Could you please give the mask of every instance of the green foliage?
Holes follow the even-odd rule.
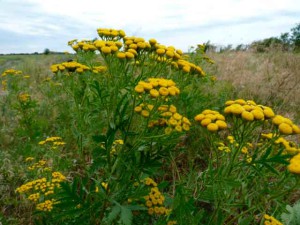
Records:
[[[282,134],[298,133],[299,127],[285,117],[278,124],[271,122],[275,115],[269,107],[240,99],[227,101],[231,93],[230,86],[217,93],[212,92],[219,83],[212,74],[216,69],[214,62],[206,54],[208,45],[198,45],[196,49],[186,54],[177,49],[159,44],[154,40],[145,41],[141,38],[125,36],[122,31],[98,29],[100,40],[83,41],[73,40],[68,43],[77,52],[72,61],[55,63],[51,67],[52,75],[40,80],[39,86],[31,86],[26,77],[13,70],[6,70],[0,78],[7,94],[0,102],[6,120],[2,123],[15,134],[13,142],[4,144],[11,151],[10,157],[18,153],[19,170],[24,171],[21,178],[14,183],[5,176],[15,191],[13,196],[19,198],[14,207],[21,201],[30,206],[27,223],[42,224],[158,224],[252,224],[259,223],[265,213],[275,211],[277,215],[283,211],[290,193],[298,188],[297,178],[285,168],[288,164],[291,172],[297,173],[289,162],[299,152],[295,146],[283,138]],[[252,120],[244,116],[242,111],[252,115]],[[1,168],[5,174],[9,174],[7,168]]]
[[[299,225],[300,223],[300,202],[296,202],[293,206],[288,205],[286,206],[286,210],[287,212],[282,214],[281,217],[282,220],[285,225]]]
[[[45,55],[49,55],[50,54],[50,50],[47,48],[46,48],[43,53]]]
[[[294,50],[297,52],[299,52],[300,50],[300,23],[297,23],[295,27],[291,29],[291,41],[294,46]]]
[[[277,51],[293,51],[298,52],[300,48],[300,24],[296,24],[296,26],[291,29],[290,32],[283,33],[278,37],[272,37],[257,41],[256,41],[252,43],[251,44],[250,48],[254,49],[257,52],[266,52],[274,50]]]

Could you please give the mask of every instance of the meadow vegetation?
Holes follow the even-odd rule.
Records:
[[[206,53],[204,45],[199,45],[188,53],[159,42],[155,39],[146,40],[140,37],[127,36],[123,30],[97,29],[99,38],[91,41],[72,40],[68,44],[76,54],[16,55],[0,56],[1,89],[0,96],[0,223],[5,224],[126,224],[155,224],[159,225],[188,224],[193,225],[238,224],[242,225],[261,224],[299,224],[300,174],[299,122],[300,118],[299,101],[300,57],[298,53],[277,51],[261,53],[250,51]]]

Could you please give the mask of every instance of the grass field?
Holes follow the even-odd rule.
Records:
[[[78,54],[20,55],[0,55],[1,92],[0,99],[0,223],[5,224],[189,224],[239,224],[243,225],[260,224],[282,224],[294,224],[300,199],[299,178],[299,160],[300,86],[300,55],[284,52],[255,53],[250,51],[239,52],[205,53],[199,49],[188,56],[172,48],[156,45],[152,39],[149,43],[137,38],[123,40],[124,55],[117,41],[113,44],[103,35],[105,42],[79,42],[70,44]],[[101,53],[95,56],[95,49]]]

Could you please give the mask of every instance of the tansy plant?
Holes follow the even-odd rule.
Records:
[[[210,153],[207,170],[203,171],[199,181],[201,191],[198,195],[199,201],[210,202],[216,209],[206,224],[230,224],[238,218],[238,221],[254,221],[254,213],[260,208],[261,213],[267,213],[275,207],[284,208],[284,196],[289,191],[295,190],[299,184],[298,178],[291,175],[291,173],[299,174],[299,156],[299,149],[283,137],[293,134],[299,134],[299,127],[293,123],[290,119],[275,114],[273,110],[269,107],[257,104],[251,100],[236,99],[225,102],[223,114],[213,110],[205,110],[201,113],[195,116],[194,120],[203,131],[207,138]],[[275,224],[276,219],[267,216],[264,224]],[[243,205],[247,208],[244,212],[240,213],[234,205]],[[259,200],[266,191],[269,194],[262,197],[269,203],[263,206]],[[291,182],[291,186],[288,189],[284,188],[286,182]],[[257,202],[255,206],[249,203],[249,201]],[[231,207],[227,216],[225,212]],[[231,218],[234,213],[234,219]]]
[[[214,101],[200,88],[205,85],[214,88],[215,78],[204,71],[203,66],[214,63],[205,54],[204,47],[199,46],[194,54],[187,54],[179,49],[159,43],[156,39],[145,40],[141,37],[127,36],[123,30],[101,28],[97,30],[99,38],[91,40],[71,40],[68,44],[75,52],[71,61],[57,62],[50,67],[53,77],[48,77],[42,85],[46,96],[40,97],[39,107],[47,100],[51,102],[48,114],[53,114],[50,128],[39,134],[39,143],[30,146],[30,157],[26,156],[26,166],[30,177],[16,191],[34,204],[35,209],[40,213],[34,216],[38,224],[155,224],[159,225],[190,224],[261,224],[275,223],[275,218],[283,212],[288,194],[299,187],[299,146],[288,139],[290,135],[300,134],[300,128],[291,120],[275,113],[271,107],[258,104],[251,100],[238,99],[225,101],[221,98]],[[26,89],[22,90],[14,91],[21,112],[28,112],[35,97]],[[8,90],[10,81],[7,76],[20,76],[14,71],[5,71],[1,78],[4,87]],[[215,102],[221,102],[225,105],[211,106]],[[54,132],[60,136],[51,136]]]

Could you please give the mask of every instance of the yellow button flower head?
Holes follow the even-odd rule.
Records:
[[[264,216],[265,222],[264,220],[264,225],[283,225],[282,223],[273,217],[266,214]]]
[[[246,111],[250,111],[254,109],[254,107],[255,106],[251,105],[246,104],[248,105],[243,105],[243,107]]]
[[[243,112],[242,113],[242,118],[248,121],[253,121],[254,120],[254,116],[251,112],[245,111]]]
[[[143,93],[144,91],[144,86],[140,84],[139,83],[136,87],[135,85],[135,91],[138,93]]]
[[[216,123],[220,129],[226,129],[227,127],[227,123],[225,121],[221,120],[217,120]]]
[[[131,52],[127,52],[129,51],[125,52],[126,58],[129,59],[133,59],[135,57],[133,53]]]
[[[191,67],[192,66],[187,65],[183,66],[182,70],[187,73],[189,73],[191,71]]]
[[[141,81],[141,82],[138,83],[143,86],[145,90],[151,91],[149,90],[153,89],[153,87],[151,83],[149,83]]]
[[[264,118],[264,114],[262,110],[255,109],[250,112],[253,114],[253,115],[255,119],[259,120],[263,120]]]
[[[226,114],[230,114],[231,112],[231,106],[227,106],[226,108],[225,106],[224,113]]]
[[[300,174],[300,160],[298,163],[294,163],[287,166],[287,169],[292,173],[296,174]]]
[[[217,116],[214,114],[210,113],[205,115],[206,118],[210,118],[212,121],[216,120]],[[203,112],[202,112],[203,114],[205,113]]]
[[[229,100],[225,102],[225,106],[229,106],[235,103],[235,101],[231,100]]]
[[[194,119],[199,122],[200,121],[204,119],[205,117],[205,115],[203,114],[199,114],[197,115],[196,115]]]
[[[168,80],[164,79],[158,79],[157,82],[158,80],[158,85],[162,87],[174,86],[175,84],[176,83],[169,85],[168,84]]]
[[[163,96],[168,96],[169,94],[169,90],[168,89],[164,87],[160,87],[159,90],[159,94]]]
[[[137,51],[135,49],[131,48],[126,51],[129,52],[133,54],[134,56],[138,55]]]
[[[125,45],[130,46],[132,43],[133,45],[133,40],[129,39],[128,38],[125,42]]]
[[[138,113],[142,111],[142,107],[140,106],[136,106],[134,109],[134,111]]]
[[[132,49],[136,50],[138,48],[137,44],[133,43],[129,45],[129,48]]]
[[[178,132],[182,132],[182,126],[178,125],[176,127],[175,125],[175,130]]]
[[[217,111],[207,109],[203,111],[202,112],[202,113],[195,116],[194,119],[202,125],[202,126],[207,127],[208,130],[214,132],[212,131],[217,131],[222,129],[226,129],[227,128],[227,124],[225,121],[225,117],[222,115]]]
[[[155,89],[151,89],[150,91],[150,95],[155,98],[159,96],[160,95],[159,91],[158,91]]]
[[[126,53],[122,52],[118,52],[117,54],[117,58],[121,59],[125,59],[126,57]]]
[[[168,50],[166,52],[166,56],[170,58],[173,58],[174,56],[174,51]]]
[[[114,46],[110,46],[111,52],[113,53],[118,51],[119,49],[117,46],[113,45]]]
[[[180,120],[182,119],[182,115],[181,115],[178,113],[174,113],[173,117],[175,118],[173,119]]]
[[[264,107],[263,112],[265,116],[265,117],[270,118],[274,117],[275,115],[275,114],[272,109],[268,107]]]
[[[101,52],[105,54],[110,54],[111,52],[111,48],[107,46],[103,46],[102,48],[101,46]]]
[[[229,107],[231,107],[231,113],[238,115],[242,113],[242,112],[246,110],[240,105],[238,104],[233,104]]]
[[[213,132],[218,131],[219,128],[217,124],[215,123],[211,123],[207,125],[207,128],[208,130]]]
[[[150,45],[155,46],[153,45],[157,44],[157,40],[152,38],[152,39],[149,40]]]
[[[299,126],[298,126],[294,124],[292,125],[293,131],[295,134],[300,134],[300,130]]]
[[[272,123],[276,125],[281,125],[279,124],[283,123],[285,118],[284,117],[280,115],[277,115],[273,118]]]
[[[247,104],[245,100],[242,99],[238,99],[234,101],[236,103],[240,105],[243,105]]]
[[[202,120],[201,123],[202,126],[207,126],[212,122],[211,119],[207,118],[206,118]]]
[[[120,37],[125,37],[126,34],[125,33],[123,30],[119,30],[119,33]]]
[[[293,129],[292,126],[286,123],[281,123],[278,128],[279,128],[279,131],[283,134],[284,134],[288,135],[293,133]]]

